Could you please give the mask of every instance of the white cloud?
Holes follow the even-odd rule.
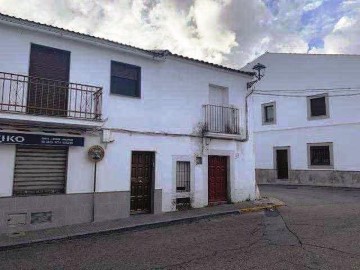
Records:
[[[339,19],[335,25],[332,30],[324,39],[324,48],[313,50],[310,52],[315,53],[320,53],[343,54],[359,54],[360,52],[360,1],[354,1],[350,0],[348,1],[344,1],[342,5],[342,10],[345,15]]]
[[[323,0],[317,0],[310,2],[305,5],[303,9],[305,11],[310,11],[315,9],[319,7],[323,4]]]
[[[356,23],[356,19],[350,18],[346,16],[343,16],[336,24],[334,27],[333,32],[338,32],[344,30],[345,30],[351,27]]]
[[[0,12],[102,37],[147,49],[165,49],[199,59],[239,67],[265,51],[298,52],[307,52],[307,44],[296,30],[300,27],[301,13],[306,3],[299,0],[293,1],[279,0],[279,13],[276,17],[272,14],[261,0],[126,0],[0,0]]]

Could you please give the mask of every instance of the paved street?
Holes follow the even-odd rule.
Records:
[[[117,234],[116,233],[79,239],[67,240],[46,244],[37,244],[32,246],[4,251],[0,251],[0,269],[360,269],[360,190],[299,187],[261,187],[262,195],[274,196],[287,203],[287,206],[281,208],[277,211],[272,211],[230,216],[201,221],[194,223],[170,226],[161,228]]]

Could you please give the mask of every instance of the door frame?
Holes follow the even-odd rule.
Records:
[[[274,146],[273,149],[273,159],[274,169],[276,172],[276,179],[278,179],[278,175],[277,160],[277,150],[287,150],[287,154],[288,170],[288,178],[286,179],[280,179],[283,180],[287,180],[290,178],[291,164],[291,147],[289,146]]]
[[[207,155],[206,172],[207,176],[206,179],[207,193],[207,197],[208,205],[210,204],[209,197],[209,157],[212,156],[218,156],[225,157],[226,159],[226,167],[227,173],[226,178],[226,201],[227,203],[231,203],[231,180],[230,182],[231,176],[231,168],[230,164],[231,160],[231,156],[226,154],[221,153],[217,153],[216,151],[214,152],[212,152]],[[216,202],[212,202],[211,204],[216,204]]]
[[[153,214],[154,213],[155,187],[155,179],[156,159],[156,153],[155,151],[143,150],[134,150],[130,151],[130,168],[130,180],[129,178],[130,183],[129,192],[130,192],[129,197],[129,212],[131,216],[131,210],[131,177],[132,161],[132,157],[133,153],[139,152],[142,153],[150,153],[152,156],[152,161],[153,163],[151,175],[151,186],[150,191],[151,189],[150,200],[150,209],[149,214]],[[136,213],[133,214],[136,215]]]

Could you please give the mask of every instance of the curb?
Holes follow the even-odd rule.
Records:
[[[301,184],[297,184],[283,183],[285,184],[277,183],[262,183],[257,185],[261,186],[265,186],[267,187],[272,186],[277,187],[294,188],[317,188],[322,189],[320,188],[326,189],[330,189],[349,190],[359,191],[360,189],[360,187],[358,186],[353,187],[349,186],[337,186],[323,185],[319,185]]]
[[[240,213],[244,213],[257,212],[259,211],[272,209],[277,208],[285,205],[271,205],[269,206],[262,206],[246,208],[239,209]]]
[[[190,223],[209,218],[213,218],[225,216],[230,215],[239,215],[242,213],[238,210],[232,210],[224,212],[210,214],[206,214],[192,217],[182,218],[171,220],[152,223],[141,224],[132,226],[123,227],[94,231],[74,233],[70,235],[57,236],[50,238],[37,239],[10,244],[0,245],[0,251],[20,248],[27,247],[37,244],[42,243],[44,244],[76,239],[84,238],[99,235],[105,235],[113,233],[118,233],[151,229],[173,225]]]

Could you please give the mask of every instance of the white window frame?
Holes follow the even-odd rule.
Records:
[[[178,193],[191,192],[191,162],[189,161],[182,161],[178,160],[177,162],[176,160],[176,192]],[[179,179],[178,178],[178,165],[180,165],[180,163],[187,164],[188,168],[188,179],[182,178],[186,181],[181,184],[184,184],[184,190],[178,190],[178,180],[181,180]],[[186,188],[187,186],[189,190],[186,190]],[[188,181],[188,185],[186,184]],[[182,185],[181,186],[182,188]]]
[[[182,155],[177,155],[172,157],[172,169],[173,185],[172,192],[174,195],[174,199],[179,198],[189,197],[193,200],[192,195],[194,192],[195,184],[194,179],[195,181],[195,158],[194,156]],[[177,192],[176,188],[177,186],[176,177],[177,161],[191,162],[190,163],[190,192]]]

